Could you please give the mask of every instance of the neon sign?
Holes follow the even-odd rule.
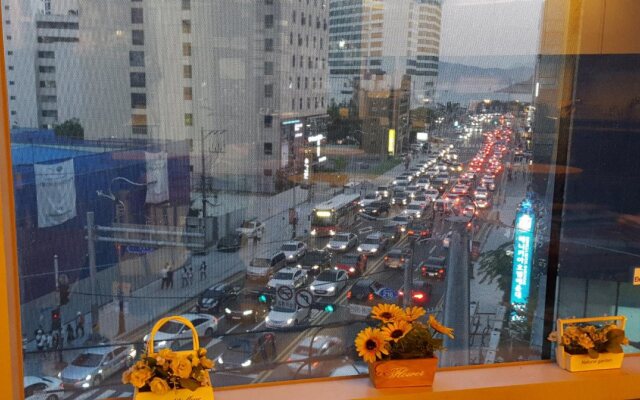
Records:
[[[517,214],[514,235],[514,243],[513,266],[512,278],[511,303],[515,305],[522,305],[526,304],[529,296],[533,251],[534,247],[535,215],[529,204],[523,204]]]

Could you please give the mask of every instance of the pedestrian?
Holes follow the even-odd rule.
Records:
[[[181,287],[185,287],[188,286],[189,282],[188,273],[186,265],[182,267],[181,274]]]
[[[260,242],[262,238],[262,230],[257,230],[256,232],[256,236],[259,243]]]
[[[162,282],[160,285],[160,289],[164,289],[169,287],[169,263],[166,263],[162,269],[160,271],[160,275],[162,278]]]
[[[43,351],[46,345],[46,335],[45,335],[43,330],[39,328],[38,330],[37,328],[35,335],[35,339],[36,347],[38,351]]]
[[[207,266],[206,261],[202,261],[201,266],[200,264],[199,272],[200,280],[206,280],[207,274]]]
[[[85,334],[85,330],[84,325],[85,323],[84,314],[79,311],[78,310],[76,317],[76,322],[75,337],[78,338],[82,338]]]
[[[193,270],[192,266],[189,266],[188,273],[188,277],[189,285],[192,285],[193,283]]]
[[[167,263],[167,267],[169,268],[167,275],[168,282],[167,287],[169,288],[173,288],[174,283],[174,279],[173,279],[175,271],[172,269],[169,263]]]
[[[46,336],[45,349],[50,350],[54,348],[53,343],[53,331],[50,331]]]
[[[74,334],[74,330],[70,322],[66,327],[66,339],[68,344],[70,344],[74,341],[75,337]]]

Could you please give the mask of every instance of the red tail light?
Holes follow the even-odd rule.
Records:
[[[352,297],[352,292],[350,291],[348,291],[346,295],[346,298],[349,299]]]
[[[373,301],[374,297],[373,293],[369,293],[368,298],[369,301]]]
[[[414,234],[414,231],[412,230],[408,230],[408,235],[410,235],[410,236]]]
[[[438,274],[443,274],[444,273],[444,269],[440,269],[438,272],[440,273]]]
[[[421,269],[423,272],[426,272],[427,269],[426,266],[422,266]]]
[[[385,261],[389,259],[388,255],[387,257],[386,255],[384,258]]]
[[[424,298],[424,294],[420,293],[415,293],[413,296],[414,299],[422,300]]]

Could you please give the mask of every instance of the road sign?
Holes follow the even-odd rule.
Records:
[[[138,246],[129,245],[125,247],[125,251],[128,253],[133,254],[138,254],[142,255],[143,254],[147,254],[152,252],[156,249],[153,248],[140,246]]]
[[[295,297],[295,301],[298,305],[299,306],[303,308],[307,308],[310,307],[313,301],[313,296],[311,292],[305,289],[296,292]]]
[[[396,293],[393,289],[387,288],[385,288],[381,290],[380,294],[382,298],[387,299],[393,299],[396,297]]]
[[[292,299],[294,294],[293,290],[291,287],[285,286],[279,286],[277,290],[277,297],[282,300],[284,301],[288,301]]]

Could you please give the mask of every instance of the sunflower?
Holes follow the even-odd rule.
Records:
[[[408,322],[412,322],[417,320],[421,317],[426,314],[426,311],[421,307],[417,307],[413,306],[415,307],[409,307],[405,308],[404,313],[404,319]]]
[[[404,313],[401,308],[396,305],[392,304],[387,304],[383,303],[375,306],[372,310],[372,318],[380,320],[385,323],[394,322],[402,318]]]
[[[409,322],[400,320],[402,321],[393,322],[385,326],[382,330],[388,337],[390,341],[398,342],[401,339],[408,333],[412,330],[412,326]]]
[[[445,327],[445,326],[438,322],[433,315],[429,315],[429,323],[430,327],[434,329],[436,331],[447,336],[452,339],[454,339],[453,330],[452,328]]]
[[[362,330],[357,336],[355,340],[355,345],[359,355],[363,358],[365,362],[373,363],[377,359],[382,358],[382,355],[388,355],[389,353],[386,342],[388,338],[387,334],[380,330],[369,327]]]

